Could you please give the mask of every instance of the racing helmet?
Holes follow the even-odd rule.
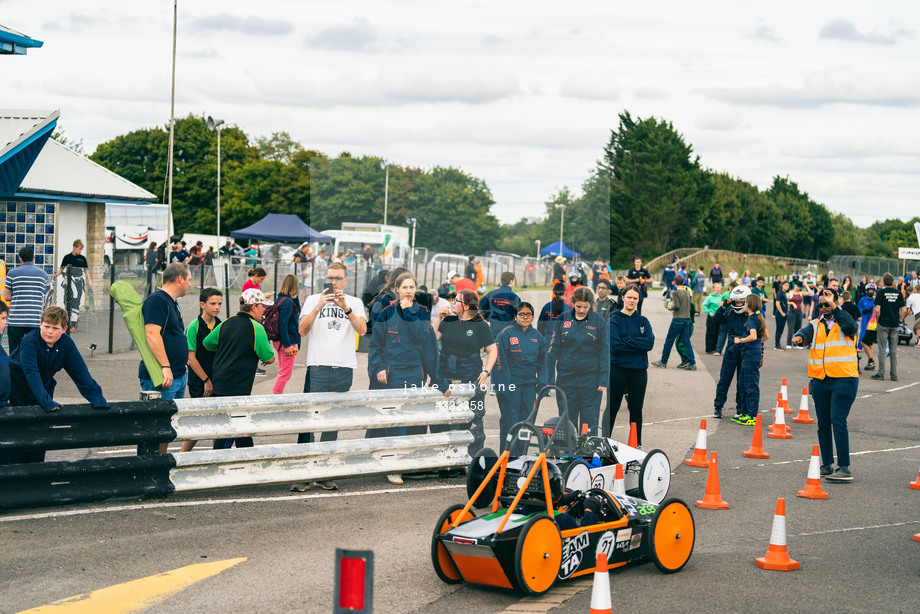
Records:
[[[747,297],[752,294],[749,287],[745,285],[738,285],[730,293],[730,299],[732,310],[737,313],[743,313]]]
[[[547,462],[547,467],[549,471],[550,498],[554,503],[559,501],[563,494],[564,490],[564,479],[561,471],[555,463],[551,462]],[[527,487],[525,494],[525,498],[538,499],[542,499],[544,495],[542,468],[537,470],[537,472]],[[518,490],[537,462],[537,459],[525,461],[522,466],[520,472],[516,485]]]

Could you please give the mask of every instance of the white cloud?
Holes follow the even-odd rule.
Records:
[[[669,98],[671,96],[663,89],[653,85],[647,85],[636,88],[635,93],[636,97],[640,99],[653,100],[660,100]]]
[[[282,19],[268,20],[255,16],[244,17],[226,13],[222,14],[205,16],[192,19],[188,25],[192,31],[201,33],[220,32],[233,32],[255,36],[281,36],[289,34],[294,30],[291,23]]]
[[[379,43],[379,34],[367,18],[359,18],[346,25],[337,25],[328,27],[306,38],[305,47],[331,51],[372,52],[378,49]]]
[[[696,122],[696,127],[704,130],[727,131],[733,131],[742,127],[742,116],[736,112],[728,110],[719,112],[709,112],[699,117]]]
[[[891,35],[884,35],[876,32],[866,33],[859,32],[853,23],[847,20],[841,19],[835,19],[828,22],[822,26],[819,32],[820,39],[831,39],[869,43],[871,44],[892,45],[896,43],[896,38]]]
[[[769,42],[779,42],[779,38],[776,34],[772,27],[761,24],[749,35],[752,38],[763,40]]]
[[[620,96],[620,90],[614,77],[597,74],[581,74],[568,77],[560,88],[560,93],[563,97],[590,100],[606,100],[610,101],[617,100]]]

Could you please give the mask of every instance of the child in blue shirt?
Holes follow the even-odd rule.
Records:
[[[762,364],[764,342],[768,337],[765,321],[761,313],[763,302],[760,296],[753,294],[746,296],[745,307],[745,313],[747,317],[744,327],[748,334],[743,337],[735,337],[734,341],[741,349],[741,361],[739,383],[744,389],[744,406],[739,412],[738,418],[733,420],[739,424],[750,426],[756,424],[756,417],[759,412],[759,370]]]

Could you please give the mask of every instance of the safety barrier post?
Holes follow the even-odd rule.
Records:
[[[137,455],[139,456],[159,453],[159,444],[147,442],[137,444]],[[141,391],[140,394],[139,400],[143,401],[147,401],[161,398],[161,391],[155,390],[150,391]]]
[[[109,315],[108,338],[108,354],[113,354],[114,327],[114,315],[115,301],[113,296],[109,292]],[[114,251],[113,254],[113,258],[110,264],[110,288],[115,282],[115,270]]]

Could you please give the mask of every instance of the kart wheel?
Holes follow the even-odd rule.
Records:
[[[546,444],[542,431],[531,422],[523,421],[512,426],[508,433],[505,444],[505,449],[513,451],[511,457],[520,456],[531,455],[531,448],[536,448],[532,455],[537,455],[545,450]]]
[[[659,449],[654,449],[647,454],[641,465],[639,473],[639,497],[653,503],[657,504],[664,500],[669,490],[671,474],[671,468],[666,454]]]
[[[568,465],[563,475],[564,481],[563,481],[565,489],[569,490],[586,491],[590,489],[592,484],[592,477],[589,466],[583,459],[577,459]]]
[[[515,572],[518,588],[527,595],[537,596],[543,594],[553,586],[559,574],[562,556],[562,540],[560,532],[554,521],[547,514],[537,514],[529,519],[522,530],[517,542],[515,554]]]
[[[681,570],[690,558],[695,540],[695,527],[692,515],[686,504],[681,500],[673,498],[663,502],[656,512],[652,519],[650,528],[651,540],[650,546],[652,559],[658,569],[663,573],[674,573]]]
[[[465,506],[461,503],[448,508],[441,516],[436,525],[432,536],[431,547],[432,562],[436,575],[444,582],[450,584],[460,583],[464,580],[443,544],[438,540],[438,536],[448,531],[454,521]],[[463,518],[462,523],[471,520],[476,516],[470,510]]]
[[[471,498],[482,483],[488,473],[498,460],[498,456],[492,449],[484,448],[475,454],[468,468],[466,488],[468,497]],[[475,508],[483,508],[489,505],[493,502],[495,494],[497,481],[497,474],[496,474],[474,503]]]

